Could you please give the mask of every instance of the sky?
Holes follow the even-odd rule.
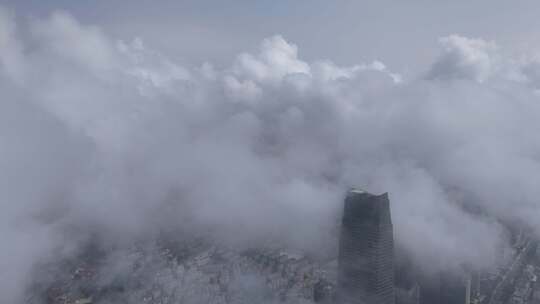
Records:
[[[397,69],[413,73],[428,64],[438,52],[434,41],[440,37],[455,34],[498,41],[519,49],[537,47],[540,42],[535,29],[540,26],[537,16],[539,6],[536,0],[524,0],[517,3],[503,0],[447,1],[408,0],[404,1],[349,1],[345,0],[331,1],[257,1],[235,0],[225,2],[204,0],[200,1],[146,1],[140,0],[130,1],[128,6],[125,1],[105,1],[101,0],[89,2],[73,1],[13,1],[7,0],[6,4],[26,16],[44,16],[57,9],[67,10],[83,22],[96,23],[119,37],[126,39],[140,37],[178,60],[201,63],[206,60],[226,64],[238,52],[252,49],[261,38],[279,34],[303,46],[303,54],[306,59],[330,58],[340,64],[354,64],[360,61],[380,60]]]
[[[507,223],[517,223],[539,234],[540,126],[540,60],[536,35],[535,4],[531,1],[516,3],[489,1],[379,1],[375,2],[349,1],[272,2],[148,1],[19,1],[0,4],[0,237],[0,303],[22,303],[37,278],[36,271],[51,263],[57,263],[81,253],[90,241],[119,250],[141,241],[150,242],[166,231],[176,235],[210,235],[212,239],[241,248],[257,245],[259,240],[271,240],[315,254],[329,249],[346,190],[352,186],[390,195],[396,245],[427,271],[462,268],[466,264],[482,270],[498,264],[496,252],[509,246]]]

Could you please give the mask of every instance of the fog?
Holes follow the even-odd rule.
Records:
[[[346,190],[353,185],[376,193],[389,192],[396,242],[416,261],[433,268],[470,264],[480,268],[492,266],[496,253],[507,241],[502,221],[516,221],[538,232],[540,145],[537,134],[540,129],[540,62],[534,53],[513,54],[495,41],[451,35],[432,42],[440,47],[438,58],[417,75],[406,77],[377,60],[341,67],[329,60],[303,61],[301,47],[279,35],[263,38],[258,50],[237,54],[226,68],[217,68],[210,62],[183,66],[135,36],[129,41],[119,40],[95,24],[82,23],[65,11],[57,11],[45,17],[24,18],[7,8],[0,9],[0,215],[0,300],[4,303],[22,302],[37,265],[75,256],[90,239],[120,247],[137,241],[154,239],[164,231],[176,231],[180,235],[210,234],[217,240],[237,246],[248,246],[262,240],[274,240],[315,253],[329,246]]]

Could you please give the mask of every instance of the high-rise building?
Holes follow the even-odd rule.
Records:
[[[424,277],[420,283],[420,304],[430,304],[434,303],[443,304],[469,304],[471,297],[471,282],[469,274],[461,276],[454,274],[441,272],[437,274]]]
[[[360,190],[351,189],[346,196],[340,236],[338,264],[338,298],[340,303],[347,304],[394,304],[395,300],[394,291],[394,271],[393,258],[394,254],[393,233],[388,194],[376,195]]]

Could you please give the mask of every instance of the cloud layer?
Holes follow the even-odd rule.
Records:
[[[538,75],[540,66],[534,57],[510,58],[493,42],[454,35],[441,39],[441,55],[424,74],[406,80],[379,61],[343,67],[326,60],[311,62],[302,61],[298,47],[278,35],[263,40],[259,52],[239,54],[228,68],[218,69],[208,62],[200,67],[184,67],[136,39],[130,42],[116,40],[96,26],[82,24],[66,12],[57,12],[46,18],[17,23],[11,11],[0,9],[0,163],[0,239],[4,240],[0,257],[0,295],[2,302],[13,303],[20,301],[33,267],[41,262],[72,254],[91,236],[117,245],[151,237],[164,230],[180,230],[187,234],[205,231],[227,242],[251,243],[256,240],[276,238],[285,243],[316,251],[328,245],[329,234],[341,209],[344,191],[350,186],[360,186],[374,192],[389,191],[397,242],[416,259],[434,267],[472,263],[480,267],[489,266],[504,237],[500,219],[523,222],[538,232],[540,163]]]

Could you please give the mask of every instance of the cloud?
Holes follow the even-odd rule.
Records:
[[[234,69],[235,74],[254,79],[258,81],[279,81],[288,75],[299,74],[310,74],[310,66],[298,58],[298,49],[296,45],[290,44],[280,36],[274,36],[264,40],[261,45],[260,49],[260,53],[256,56],[246,53],[239,55],[236,63]]]
[[[241,246],[269,239],[317,253],[336,245],[331,235],[342,207],[343,192],[350,186],[360,186],[374,192],[390,192],[397,242],[417,261],[428,261],[435,269],[440,265],[472,263],[480,267],[490,267],[495,248],[505,241],[502,220],[517,220],[538,231],[537,212],[540,146],[536,138],[540,109],[534,84],[533,64],[514,64],[514,58],[505,58],[494,43],[457,36],[443,37],[441,57],[433,63],[427,77],[404,79],[378,61],[342,67],[328,60],[309,62],[300,58],[298,48],[278,35],[264,40],[257,54],[244,53],[235,58],[230,67],[216,68],[208,62],[199,68],[185,67],[136,39],[131,42],[117,41],[98,27],[84,24],[63,11],[29,22],[29,31],[19,32],[10,14],[0,14],[0,38],[0,86],[4,95],[0,104],[0,145],[2,168],[0,175],[1,228],[5,250],[1,252],[0,297],[4,302],[17,303],[30,280],[30,273],[35,265],[74,254],[89,237],[120,246],[142,239],[153,239],[163,230],[188,234],[209,233],[220,240]],[[507,77],[509,70],[521,77]]]
[[[0,236],[3,241],[0,265],[4,269],[0,275],[0,287],[2,301],[17,303],[24,294],[33,269],[39,261],[50,259],[53,255],[63,256],[62,252],[78,242],[74,239],[64,245],[57,226],[62,225],[62,219],[71,212],[70,198],[77,185],[77,181],[86,174],[86,165],[93,146],[84,136],[70,131],[65,124],[39,107],[24,100],[16,100],[17,96],[5,97],[0,104],[0,162],[3,172],[0,177],[1,205],[2,211],[0,229]],[[4,94],[13,92],[3,90]]]
[[[394,73],[388,71],[386,66],[382,62],[378,61],[374,61],[369,64],[356,65],[349,67],[339,67],[330,61],[322,61],[314,63],[315,70],[315,74],[324,82],[340,80],[347,80],[355,78],[359,73],[367,71],[374,71],[387,73],[387,74],[396,84],[402,81],[401,75]]]
[[[498,67],[497,46],[494,42],[490,42],[480,39],[473,39],[456,35],[441,38],[439,41],[443,49],[443,53],[433,65],[428,75],[429,78],[436,79],[471,79],[479,82],[483,82],[495,73]]]
[[[174,63],[158,52],[146,48],[143,42],[140,38],[135,38],[130,44],[123,41],[118,41],[116,47],[124,59],[127,59],[125,66],[127,73],[140,81],[139,90],[143,95],[148,94],[152,94],[153,88],[157,88],[161,90],[171,91],[175,85],[183,81],[189,80],[191,76],[187,69]]]
[[[66,12],[62,11],[57,11],[45,20],[39,20],[34,23],[32,27],[32,31],[35,38],[42,42],[38,45],[44,48],[43,51],[48,53],[52,56],[62,58],[70,61],[66,64],[75,64],[83,66],[97,72],[101,70],[109,69],[113,67],[115,63],[113,47],[110,40],[104,35],[98,27],[94,26],[83,26],[74,18]]]
[[[6,9],[0,7],[0,64],[3,74],[15,81],[19,82],[23,80],[24,69],[22,59],[22,47],[16,37],[16,32],[17,30],[14,17],[12,13]]]

